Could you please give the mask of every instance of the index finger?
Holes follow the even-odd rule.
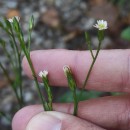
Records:
[[[78,86],[81,87],[85,79],[87,73],[91,64],[92,60],[90,53],[87,51],[79,51],[59,50],[38,50],[40,51],[35,51],[31,52],[31,57],[37,76],[39,72],[43,70],[48,70],[49,74],[49,80],[51,85],[56,86],[67,86],[67,81],[64,75],[63,70],[63,66],[65,65],[69,65],[75,77]],[[100,51],[99,55],[96,61],[92,71],[90,77],[86,86],[87,89],[105,91],[111,91],[126,92],[130,92],[130,79],[129,75],[130,71],[130,51],[129,49],[127,50],[106,50]],[[26,58],[24,58],[23,61],[23,67],[25,72],[28,76],[32,78],[32,75],[28,64]],[[39,81],[40,81],[40,77],[38,76]]]

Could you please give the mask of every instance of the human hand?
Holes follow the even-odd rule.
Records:
[[[43,112],[43,109],[41,105],[28,106],[19,111],[15,116],[12,124],[13,130],[73,130],[105,130],[103,129],[112,130],[130,130],[130,96],[127,94],[119,96],[112,96],[89,100],[85,101],[79,103],[78,113],[78,117],[75,117],[71,114],[73,110],[73,106],[71,103],[61,104],[63,103],[54,104],[53,107],[55,111],[51,112]],[[130,50],[103,50],[105,51],[100,51],[100,53],[95,64],[90,77],[88,83],[86,87],[87,89],[103,91],[112,92],[130,92]],[[56,86],[67,86],[67,82],[62,69],[64,65],[69,65],[72,71],[76,78],[78,85],[80,88],[86,76],[86,74],[91,64],[91,56],[89,52],[83,51],[78,51],[56,50],[47,50],[45,51],[35,51],[31,53],[31,58],[35,69],[37,74],[42,70],[48,70],[49,74],[49,80],[51,85]],[[23,61],[23,67],[28,76],[32,78],[30,69],[25,58]]]

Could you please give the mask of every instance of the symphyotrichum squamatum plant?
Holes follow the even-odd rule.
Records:
[[[24,53],[29,65],[32,72],[32,75],[34,79],[36,88],[37,88],[37,91],[43,105],[44,110],[50,110],[50,108],[48,108],[45,100],[40,89],[35,70],[32,63],[30,56],[30,49],[31,37],[32,31],[34,27],[34,20],[33,16],[31,17],[29,21],[28,32],[28,40],[25,41],[22,29],[20,23],[20,18],[19,16],[15,16],[9,19],[3,18],[3,21],[0,21],[0,27],[9,38],[9,41],[7,41],[1,37],[0,38],[0,46],[8,59],[10,63],[10,68],[11,66],[13,76],[9,74],[8,70],[7,70],[5,65],[0,61],[0,68],[5,76],[15,94],[16,98],[18,102],[19,106],[18,110],[24,106],[23,90],[22,69],[22,53]],[[10,119],[8,118],[7,118],[6,114],[3,113],[3,111],[0,111],[0,116],[2,116],[6,118],[6,119]],[[11,51],[8,51],[7,45],[10,45]],[[15,55],[12,55],[13,54]]]
[[[53,98],[51,88],[49,84],[48,75],[48,71],[46,70],[42,71],[40,71],[39,74],[40,78],[41,77],[44,84],[45,89],[48,97],[48,102],[46,102],[46,106],[44,107],[47,107],[46,110],[51,111],[53,110],[52,103]]]
[[[92,50],[91,38],[90,37],[88,33],[86,32],[85,31],[85,36],[87,43],[88,48],[91,54],[92,60],[92,62],[89,69],[85,79],[82,86],[82,89],[79,96],[81,99],[83,91],[84,90],[86,86],[92,70],[96,61],[97,58],[100,50],[101,48],[102,41],[104,40],[104,30],[108,28],[107,21],[101,20],[97,20],[97,23],[94,25],[93,26],[98,29],[98,41],[99,41],[97,50],[96,51],[96,52],[95,56]],[[74,108],[74,110],[73,115],[77,115],[78,110],[78,106],[79,100],[77,99],[79,99],[76,93],[76,86],[77,88],[76,82],[74,78],[71,69],[70,71],[70,67],[65,65],[63,68],[65,74],[67,78],[68,84],[69,87],[73,94]]]
[[[4,18],[3,21],[0,22],[0,26],[9,37],[11,39],[8,41],[10,44],[11,49],[12,49],[10,53],[7,48],[7,43],[6,39],[2,39],[2,36],[0,39],[0,43],[1,47],[3,50],[5,54],[10,62],[13,73],[15,78],[13,79],[12,80],[12,76],[10,76],[5,66],[1,61],[0,64],[0,68],[2,69],[3,73],[7,79],[11,86],[17,98],[19,105],[20,108],[23,107],[24,103],[23,99],[22,86],[22,74],[21,59],[21,55],[22,51],[18,49],[20,48],[19,47],[16,41],[15,34],[14,25],[13,21],[17,20],[18,23],[20,19],[21,18],[17,16],[15,17],[9,19],[9,20]],[[12,56],[11,54],[13,51],[14,55]]]
[[[69,66],[68,65],[64,65],[66,66],[63,66],[63,70],[68,82],[68,85],[73,94],[74,108],[73,115],[77,116],[75,115],[77,115],[78,105],[78,99],[76,98],[78,98],[76,93],[76,89],[77,87],[76,82],[73,75],[71,70]]]
[[[86,85],[88,80],[93,67],[98,56],[99,52],[101,48],[102,41],[104,40],[104,30],[108,28],[107,21],[101,20],[97,20],[97,24],[94,25],[94,27],[98,29],[98,42],[99,40],[97,51],[96,49],[96,53],[94,56],[94,53],[93,53],[91,45],[93,45],[91,43],[91,39],[88,33],[86,32],[85,31],[85,36],[89,50],[90,50],[92,58],[92,62],[87,75],[82,87],[82,91],[84,89]],[[82,95],[82,92],[81,93]]]
[[[3,21],[0,21],[0,27],[9,37],[9,41],[7,41],[1,37],[0,38],[0,46],[3,50],[8,60],[9,60],[13,75],[16,78],[12,78],[12,74],[11,76],[5,66],[1,61],[0,63],[0,67],[8,82],[9,82],[12,89],[13,90],[16,97],[19,105],[18,109],[22,108],[25,104],[24,105],[23,90],[22,69],[21,65],[22,59],[22,53],[24,53],[30,67],[37,91],[42,104],[45,111],[52,111],[53,107],[52,103],[53,101],[53,97],[50,85],[49,84],[48,71],[46,70],[40,71],[38,75],[41,78],[44,85],[45,90],[47,94],[47,101],[46,99],[43,95],[41,91],[40,86],[38,82],[38,78],[30,56],[30,49],[31,37],[32,31],[35,25],[33,16],[30,18],[28,28],[28,38],[26,42],[25,40],[20,22],[20,17],[16,16],[14,17],[9,19],[3,18]],[[85,36],[88,48],[91,54],[92,60],[92,62],[89,69],[85,79],[82,86],[82,89],[79,96],[82,96],[83,91],[87,85],[88,80],[97,58],[100,50],[101,49],[101,45],[104,38],[104,30],[108,28],[107,21],[102,20],[98,20],[96,24],[92,26],[94,26],[98,30],[98,34],[97,35],[99,43],[98,42],[98,47],[95,53],[94,53],[92,49],[92,45],[90,35],[86,32],[85,31]],[[74,107],[73,115],[77,116],[79,99],[77,93],[76,94],[77,85],[72,71],[69,65],[64,65],[63,67],[63,71],[67,79],[68,85],[73,95]],[[0,112],[0,116],[4,117],[8,120],[10,120],[10,117],[9,117],[1,111]],[[11,49],[11,52],[9,52],[6,46],[7,42]],[[12,51],[14,55],[12,57]]]

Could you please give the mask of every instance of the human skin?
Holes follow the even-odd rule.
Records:
[[[85,101],[79,103],[78,116],[76,117],[72,115],[73,108],[73,104],[69,103],[61,104],[63,103],[57,103],[59,104],[54,103],[53,105],[55,112],[43,112],[43,109],[41,105],[35,105],[26,107],[21,110],[17,112],[13,119],[12,126],[13,130],[53,130],[48,124],[53,124],[53,129],[56,130],[105,130],[103,129],[112,130],[130,130],[130,95],[128,94],[130,91],[130,50],[128,49],[126,50],[104,50],[100,52],[93,69],[88,82],[85,89],[102,91],[113,92],[124,92],[124,94],[119,96],[111,96],[98,98]],[[67,81],[64,75],[63,70],[63,65],[69,65],[74,75],[76,80],[79,87],[81,87],[91,64],[92,60],[90,53],[87,51],[79,51],[57,50],[40,50],[31,52],[31,57],[37,76],[40,71],[44,70],[48,70],[49,74],[49,80],[51,85],[56,86],[67,86]],[[25,57],[23,60],[23,68],[26,74],[32,79],[33,78]],[[38,80],[41,81],[40,77],[38,77]]]

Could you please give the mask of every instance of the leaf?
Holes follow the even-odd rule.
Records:
[[[102,93],[103,92],[91,91],[83,91],[82,96],[83,97],[78,97],[80,96],[80,92],[81,91],[77,90],[77,96],[79,99],[79,101],[90,99],[100,97],[100,96]],[[58,101],[63,102],[73,102],[73,97],[72,92],[68,91],[70,92],[65,93],[64,95],[60,97]]]
[[[11,31],[12,28],[11,23],[5,18],[4,17],[4,21],[6,25],[6,29],[8,30],[9,28]]]
[[[33,15],[32,15],[29,21],[29,30],[32,30],[34,27],[34,19]]]
[[[19,22],[14,16],[13,21],[13,27],[15,30],[17,32],[22,34],[23,37],[23,34],[21,32],[21,28],[20,27]]]
[[[91,45],[91,39],[89,34],[87,33],[89,32],[85,32],[85,38],[87,42],[87,45],[91,53],[92,58],[94,59],[94,56]]]
[[[9,28],[10,30],[11,25],[8,24],[11,24],[7,22],[10,22],[5,18],[3,18],[4,22],[5,23],[0,22],[0,26],[6,33],[10,35]],[[9,27],[8,28],[8,26],[9,26]]]
[[[85,38],[88,44],[90,45],[91,43],[90,34],[89,36],[88,32],[85,32]]]
[[[124,29],[121,34],[121,38],[126,40],[130,41],[130,27],[129,27],[125,29]]]
[[[111,95],[114,96],[123,95],[125,93],[117,92],[111,92]]]

